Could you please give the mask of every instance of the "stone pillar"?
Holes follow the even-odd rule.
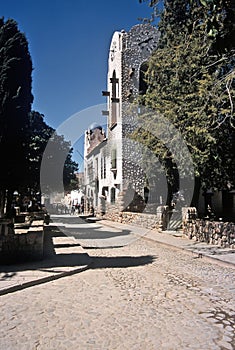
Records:
[[[166,230],[169,220],[169,207],[167,206],[159,206],[158,205],[156,214],[157,216],[157,221],[159,224],[159,228],[162,230]]]
[[[183,226],[184,224],[185,223],[193,221],[191,220],[196,220],[197,216],[197,209],[194,207],[183,207],[182,210],[182,216]]]
[[[189,237],[190,238],[192,237],[193,233],[194,230],[195,232],[195,225],[197,217],[197,209],[194,207],[183,207],[182,210],[182,225],[183,233]]]

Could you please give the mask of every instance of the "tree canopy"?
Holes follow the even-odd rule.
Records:
[[[7,211],[9,210],[12,202],[13,192],[17,190],[24,194],[31,194],[40,191],[40,166],[44,150],[52,134],[56,135],[58,152],[66,152],[66,160],[64,168],[64,182],[66,189],[71,187],[72,182],[76,186],[74,173],[78,167],[77,163],[72,160],[72,152],[70,143],[65,141],[63,137],[55,134],[55,130],[46,124],[44,120],[44,116],[38,112],[31,111],[31,105],[33,101],[33,97],[31,92],[32,78],[32,62],[28,47],[28,43],[24,34],[20,32],[15,21],[11,19],[5,21],[4,18],[0,18],[0,159],[1,163],[0,182],[0,214],[3,215],[3,209],[7,201]]]
[[[3,17],[0,20],[0,158],[1,162],[0,185],[0,208],[2,216],[6,193],[8,198],[8,204],[10,203],[13,192],[17,187],[24,183],[25,179],[23,170],[26,166],[26,153],[27,131],[29,123],[28,113],[30,112],[33,99],[31,92],[32,75],[32,63],[28,48],[28,43],[24,34],[19,31],[16,22],[10,19],[5,22]]]
[[[146,78],[148,85],[147,93],[142,97],[141,102],[148,108],[157,112],[169,120],[180,132],[187,145],[193,160],[196,177],[203,188],[224,189],[234,187],[235,159],[234,139],[235,133],[234,96],[235,92],[235,72],[234,68],[235,62],[235,3],[231,0],[172,0],[164,0],[158,27],[161,34],[158,48],[149,60]],[[150,134],[144,135],[147,143],[161,159],[167,171],[174,169],[172,155],[160,141],[152,138]],[[157,115],[154,119],[146,117],[145,122],[151,124],[151,128],[158,128]],[[171,172],[167,179],[177,187],[177,177]],[[159,9],[159,1],[148,1],[149,5]],[[182,168],[188,165],[181,163]]]
[[[46,123],[43,115],[33,110],[29,115],[29,134],[27,146],[28,150],[27,156],[28,168],[28,173],[27,186],[31,192],[36,192],[40,191],[40,171],[43,154],[45,150],[49,140],[53,139],[52,146],[54,150],[51,160],[48,164],[51,168],[46,169],[48,173],[56,173],[56,170],[59,165],[61,159],[65,158],[63,177],[65,191],[68,191],[77,187],[76,177],[75,173],[78,169],[78,164],[72,160],[72,150],[70,142],[66,141],[62,135],[58,135],[55,130]],[[56,190],[56,188],[50,188],[50,191]]]
[[[21,170],[25,163],[25,152],[26,136],[29,123],[28,113],[30,112],[33,99],[31,92],[31,84],[32,64],[30,55],[28,49],[28,44],[24,34],[18,30],[16,22],[8,19],[5,23],[2,17],[0,20],[0,158],[3,165],[3,170],[0,175],[0,185],[2,189],[17,186],[24,181]]]

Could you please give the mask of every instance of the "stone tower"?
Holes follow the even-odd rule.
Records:
[[[138,157],[138,148],[128,138],[135,127],[137,117],[134,112],[130,112],[130,106],[139,94],[145,94],[147,87],[144,79],[144,75],[147,68],[146,64],[151,54],[157,47],[159,39],[159,33],[156,28],[148,24],[142,24],[134,26],[129,32],[122,31],[114,33],[111,41],[108,62],[107,91],[103,91],[103,95],[107,97],[107,110],[102,113],[107,116],[107,137],[109,145],[111,164],[111,171],[114,175],[109,178],[113,185],[121,196],[129,188],[140,195],[144,196],[144,178],[141,168],[133,163],[132,159]]]
[[[129,32],[122,31],[114,33],[111,42],[108,60],[107,90],[102,92],[107,99],[107,110],[103,111],[103,114],[107,119],[106,135],[100,126],[95,125],[90,127],[85,134],[85,168],[86,194],[87,202],[97,210],[102,212],[106,212],[110,209],[111,212],[123,210],[127,207],[128,203],[133,202],[133,195],[144,196],[144,177],[140,166],[136,165],[134,160],[140,158],[136,145],[130,142],[129,135],[134,130],[137,118],[136,113],[130,112],[130,106],[133,106],[133,102],[139,94],[144,94],[146,90],[146,85],[144,79],[144,73],[146,69],[146,64],[150,55],[157,47],[159,36],[157,29],[148,24],[142,24],[134,26]]]

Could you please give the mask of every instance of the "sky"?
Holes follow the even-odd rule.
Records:
[[[113,32],[123,30],[129,31],[131,27],[141,22],[139,18],[150,17],[151,9],[145,4],[139,4],[138,0],[34,0],[0,0],[0,16],[6,19],[13,18],[18,24],[20,30],[25,33],[29,45],[29,49],[33,64],[33,74],[32,91],[34,98],[32,109],[44,114],[46,123],[56,129],[71,116],[90,107],[107,102],[102,95],[102,90],[106,90],[106,84],[108,52]]]

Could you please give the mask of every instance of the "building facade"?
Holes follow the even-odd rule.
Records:
[[[111,41],[108,60],[107,89],[101,93],[107,98],[107,108],[103,113],[105,118],[103,126],[92,124],[85,133],[84,157],[85,161],[84,167],[86,210],[94,210],[105,213],[111,207],[112,211],[116,206],[117,210],[122,210],[133,202],[135,197],[144,200],[144,187],[145,187],[143,170],[140,163],[141,157],[141,151],[138,147],[135,142],[131,141],[130,136],[136,125],[138,108],[132,109],[132,106],[137,97],[145,92],[147,87],[145,82],[144,75],[147,68],[146,64],[152,52],[157,48],[159,37],[159,33],[156,28],[148,24],[142,24],[134,26],[129,32],[122,31],[114,33]]]

